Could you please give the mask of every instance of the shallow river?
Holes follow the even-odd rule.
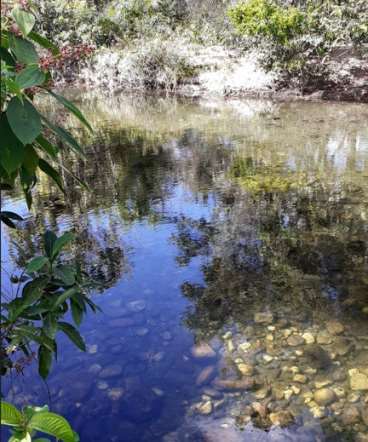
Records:
[[[78,102],[96,130],[93,136],[73,127],[86,148],[86,162],[65,156],[73,171],[91,186],[87,193],[66,175],[66,199],[43,177],[36,191],[33,211],[29,215],[20,194],[4,195],[3,205],[27,216],[20,232],[3,229],[2,257],[4,289],[11,292],[7,276],[40,250],[40,235],[46,226],[60,232],[73,228],[79,239],[73,250],[82,267],[102,285],[93,297],[104,313],[90,314],[80,328],[89,348],[85,354],[60,338],[60,356],[48,380],[52,409],[65,415],[84,441],[236,442],[241,441],[368,441],[368,105],[228,100],[195,102],[156,98],[87,96]],[[48,403],[47,389],[33,364],[21,374],[4,380],[3,389],[8,399],[19,405]],[[61,115],[65,124],[76,124]]]

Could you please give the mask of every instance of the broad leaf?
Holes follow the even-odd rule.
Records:
[[[1,401],[1,424],[3,425],[16,426],[20,426],[22,423],[22,414],[12,405],[4,401]]]
[[[59,296],[54,304],[53,309],[55,309],[64,303],[65,301],[76,293],[77,293],[77,289],[73,287],[69,289],[64,292]]]
[[[55,258],[60,252],[63,247],[67,244],[75,239],[75,238],[74,234],[70,232],[66,232],[54,242],[52,252],[52,258]]]
[[[51,122],[45,117],[41,116],[43,121],[44,121],[49,128],[62,140],[66,142],[74,151],[80,155],[84,155],[82,149],[78,143],[70,133],[66,130],[59,126],[55,125]]]
[[[72,326],[72,325],[65,322],[58,322],[58,326],[59,330],[63,331],[76,346],[83,351],[86,351],[86,347],[82,337],[81,336],[75,327]]]
[[[40,116],[32,104],[27,99],[22,103],[17,97],[13,97],[9,104],[6,112],[9,125],[16,136],[24,145],[32,143],[41,132],[42,129]]]
[[[15,67],[16,63],[16,62],[11,54],[2,46],[0,48],[0,60],[4,60],[7,65]],[[3,44],[3,41],[2,42]]]
[[[46,90],[65,107],[75,115],[92,133],[92,128],[80,110],[72,103],[64,97],[57,94],[50,90]]]
[[[39,161],[39,168],[53,180],[57,185],[60,189],[60,190],[64,192],[62,180],[58,171],[51,166],[48,162],[40,158]]]
[[[9,175],[20,167],[23,161],[25,150],[22,144],[12,131],[5,113],[2,113],[0,120],[0,130],[1,134],[0,141],[0,163],[1,165]]]
[[[46,49],[49,49],[52,53],[54,55],[58,55],[60,52],[57,46],[56,46],[46,38],[37,33],[33,31],[28,35],[28,37],[41,46]]]
[[[21,9],[17,7],[13,9],[12,14],[11,14],[19,28],[25,37],[31,32],[35,24],[35,18],[32,14]]]
[[[27,171],[31,178],[35,175],[36,170],[39,163],[39,158],[36,152],[32,146],[28,144],[25,148],[25,153],[23,161],[23,166]]]
[[[63,265],[56,268],[55,267],[54,273],[57,279],[61,280],[64,285],[66,286],[70,286],[74,284],[75,282],[75,271],[74,267],[67,265]]]
[[[37,65],[29,65],[17,74],[16,78],[16,82],[20,88],[24,89],[43,84],[46,78],[44,73],[39,69]]]
[[[9,41],[10,47],[16,58],[20,62],[26,64],[36,64],[39,62],[39,58],[35,48],[33,44],[27,40],[11,35]]]
[[[75,299],[71,299],[71,308],[72,316],[74,321],[77,326],[80,326],[81,323],[83,318],[83,309],[73,300]]]
[[[19,221],[21,221],[24,219],[15,213],[7,211],[0,211],[0,220],[5,223],[8,227],[15,228],[16,228],[16,226],[13,222],[12,219]]]
[[[51,157],[56,158],[57,154],[59,150],[57,147],[57,146],[52,145],[48,140],[44,138],[42,134],[36,138],[36,140],[37,142],[42,149],[44,151],[51,156]]]
[[[27,273],[32,273],[37,272],[43,268],[49,261],[46,257],[42,256],[40,256],[32,259],[29,263],[26,268]]]
[[[52,256],[52,252],[54,244],[57,239],[57,237],[53,231],[47,230],[44,235],[44,245],[46,253],[46,254],[50,259]]]
[[[38,300],[42,296],[43,292],[49,281],[48,276],[41,276],[36,278],[29,282],[23,287],[22,294],[22,299],[24,303],[25,308],[31,305]]]
[[[40,345],[38,352],[39,368],[39,372],[40,376],[44,379],[46,379],[50,371],[52,362],[52,351],[51,351],[43,345]]]
[[[71,428],[68,422],[63,417],[51,412],[43,412],[34,414],[28,424],[28,428],[35,430],[51,435],[64,442],[75,442],[75,437]]]

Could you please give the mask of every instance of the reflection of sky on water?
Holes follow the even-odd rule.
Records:
[[[34,219],[21,199],[5,198],[2,207],[24,215],[31,234],[20,244],[24,249],[33,247],[38,251],[40,228],[56,225],[60,232],[71,228],[80,233],[75,250],[84,266],[104,276],[105,290],[93,297],[104,313],[87,316],[81,330],[90,351],[82,354],[61,336],[60,356],[48,381],[54,410],[64,413],[80,433],[82,441],[218,441],[316,440],[317,435],[323,441],[325,428],[314,418],[313,429],[300,434],[308,415],[307,407],[302,407],[296,423],[289,429],[273,429],[269,432],[249,426],[245,432],[237,431],[229,412],[248,397],[223,394],[224,406],[205,418],[189,412],[193,403],[200,401],[208,385],[195,385],[203,369],[213,364],[217,376],[225,359],[221,338],[224,331],[252,324],[254,313],[266,307],[278,314],[324,325],[323,313],[358,323],[367,268],[367,227],[362,215],[367,207],[368,138],[363,116],[358,118],[351,128],[344,122],[351,112],[359,115],[359,108],[308,103],[279,105],[274,103],[229,101],[220,108],[210,103],[205,106],[177,104],[172,112],[169,99],[157,111],[154,101],[137,105],[133,100],[118,98],[114,100],[83,103],[102,132],[87,150],[89,161],[85,167],[71,160],[75,173],[83,172],[93,191],[80,197],[71,184],[65,189],[73,207],[58,209],[44,205],[54,187],[45,185],[35,197]],[[258,176],[271,175],[279,179],[308,171],[308,180],[286,192],[277,190],[254,192],[231,177],[231,167],[238,158],[249,160]],[[24,376],[12,380],[14,389],[9,398],[16,402],[47,402],[47,392],[33,365],[26,368]],[[2,226],[2,248],[3,288],[9,290],[7,275],[16,269],[17,250],[9,243],[22,240]],[[217,352],[213,360],[192,358],[191,348],[195,340],[206,337]],[[102,369],[118,368],[118,374],[105,377],[96,368],[96,363]],[[347,299],[354,299],[352,310],[343,302]],[[11,382],[8,378],[3,384],[7,392]],[[131,305],[144,305],[137,312]],[[342,111],[336,114],[326,105]]]

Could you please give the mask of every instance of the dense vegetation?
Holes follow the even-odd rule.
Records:
[[[41,0],[37,5],[39,20],[39,31],[48,37],[53,37],[61,46],[86,45],[91,48],[113,47],[121,58],[131,49],[133,53],[132,57],[124,60],[122,68],[117,61],[113,69],[126,71],[122,75],[128,77],[123,83],[128,87],[158,88],[178,85],[187,78],[196,74],[192,61],[183,57],[180,47],[198,44],[203,46],[216,45],[243,50],[258,48],[264,68],[278,72],[279,85],[288,87],[295,86],[305,91],[329,87],[347,79],[337,78],[331,63],[346,56],[367,57],[368,31],[368,6],[365,0],[328,1],[312,0],[289,1],[281,0],[241,0],[235,4],[229,0],[202,1],[182,0],[129,0],[121,1],[107,0],[94,2],[85,0]]]

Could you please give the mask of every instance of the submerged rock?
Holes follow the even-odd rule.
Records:
[[[294,419],[293,415],[288,411],[279,411],[274,413],[270,413],[269,418],[273,425],[284,427],[288,426],[293,423]]]
[[[327,352],[320,346],[316,344],[310,344],[312,345],[307,345],[304,350],[305,357],[306,355],[310,361],[311,364],[317,368],[324,369],[329,368],[332,362],[331,358]]]
[[[368,390],[368,374],[366,374],[359,370],[355,368],[349,370],[350,384],[352,390]]]
[[[104,378],[110,378],[118,376],[122,374],[122,367],[118,365],[110,365],[102,370],[99,374],[99,377]]]
[[[236,390],[246,390],[250,389],[254,387],[255,383],[254,379],[250,377],[245,377],[240,380],[235,379],[233,380],[219,379],[215,379],[214,381],[214,385],[219,388],[223,389]]]
[[[113,389],[109,389],[107,393],[108,396],[111,400],[116,401],[120,399],[123,395],[124,394],[124,390],[121,388],[111,388]]]
[[[336,397],[334,392],[332,389],[328,388],[323,388],[315,391],[313,396],[315,401],[318,405],[322,405],[325,406],[330,404],[335,401]]]
[[[216,356],[215,352],[210,345],[204,342],[203,342],[192,347],[191,351],[192,355],[196,358],[211,358]]]
[[[328,332],[333,335],[338,335],[344,332],[345,328],[343,325],[343,324],[336,320],[331,320],[326,323],[326,327]]]
[[[298,335],[292,335],[287,338],[287,342],[289,346],[299,346],[303,344],[305,342],[302,336]]]
[[[132,301],[127,304],[127,306],[128,310],[134,313],[142,312],[142,311],[146,309],[146,302],[143,300],[135,300],[137,301]]]
[[[197,405],[196,408],[197,412],[203,415],[207,415],[211,414],[213,409],[213,405],[211,401],[207,401]]]
[[[213,375],[215,368],[214,366],[210,366],[206,367],[201,371],[197,377],[196,381],[196,385],[202,385],[208,382],[212,375]]]
[[[254,320],[256,323],[263,324],[269,324],[273,322],[273,314],[270,312],[259,312],[254,315]]]
[[[341,420],[344,425],[351,425],[356,423],[359,422],[360,418],[360,414],[359,409],[355,406],[349,406],[344,409],[342,414],[341,416]]]
[[[321,331],[323,332],[318,333],[317,338],[317,343],[323,345],[327,345],[332,343],[332,338],[330,334],[326,331]]]

